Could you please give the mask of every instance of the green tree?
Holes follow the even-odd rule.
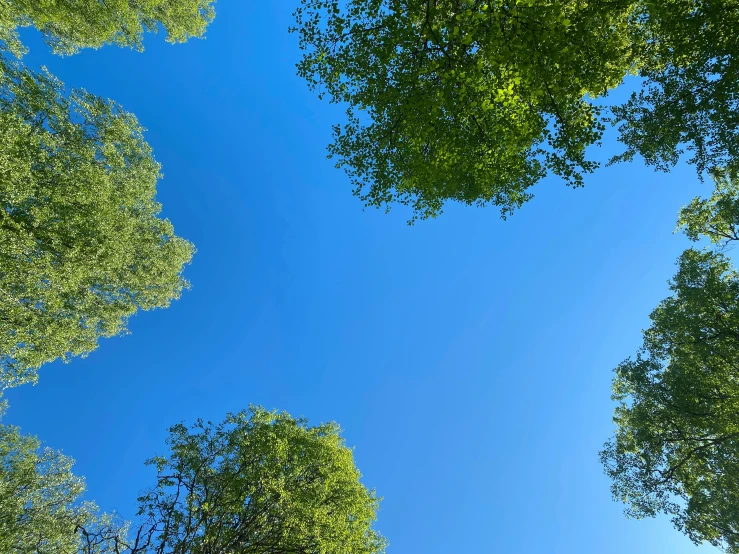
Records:
[[[733,241],[739,241],[739,178],[739,174],[735,171],[730,171],[714,169],[712,175],[716,190],[708,200],[697,197],[681,210],[678,221],[678,225],[692,241],[697,241],[704,237],[708,238],[713,244],[723,248]]]
[[[20,436],[16,429],[0,427],[0,538],[0,552],[27,552],[35,554],[146,554],[218,553],[251,554],[288,553],[323,554],[377,554],[384,552],[386,541],[372,528],[380,500],[361,483],[351,449],[347,448],[335,423],[310,427],[305,420],[253,407],[246,411],[228,415],[224,422],[216,425],[199,421],[190,429],[180,424],[171,428],[168,443],[171,451],[168,457],[156,457],[146,463],[157,468],[156,485],[139,498],[141,521],[134,533],[111,516],[97,516],[95,505],[79,503],[84,483],[70,473],[71,460],[49,450],[40,453],[37,440]],[[35,541],[45,546],[37,550],[23,549]]]
[[[627,150],[610,161],[630,160],[637,154],[662,171],[671,168],[686,149],[700,174],[718,167],[739,170],[739,49],[736,30],[739,26],[739,0],[649,2],[642,0],[595,2],[524,0],[347,0],[303,0],[295,15],[303,56],[297,70],[314,90],[348,106],[347,123],[336,127],[329,153],[348,173],[357,193],[368,206],[389,206],[393,203],[411,204],[419,217],[438,215],[447,199],[477,205],[493,203],[506,215],[530,198],[529,187],[551,171],[573,185],[582,184],[583,175],[597,166],[584,155],[587,146],[598,142],[607,120],[617,126]],[[620,84],[628,74],[640,74],[642,85],[624,105],[607,106],[604,114],[592,102]]]
[[[574,185],[582,185],[582,175],[597,166],[586,158],[586,147],[599,141],[604,128],[599,110],[591,101],[620,84],[624,77],[638,68],[640,61],[632,49],[631,26],[637,9],[631,0],[596,2],[523,0],[498,2],[483,0],[350,0],[304,0],[294,16],[303,56],[297,68],[312,89],[348,106],[346,125],[335,126],[329,152],[348,173],[358,195],[368,206],[387,206],[395,202],[413,206],[415,217],[434,217],[448,200],[480,205],[493,203],[506,215],[530,198],[529,188],[550,171]]]
[[[100,514],[94,503],[81,501],[85,488],[84,480],[72,473],[73,460],[49,448],[43,448],[36,437],[21,434],[17,427],[0,424],[0,553],[29,554],[101,554],[105,552],[114,552],[117,546],[123,542],[127,529],[127,524],[108,514]],[[4,402],[0,402],[0,417],[7,406]],[[85,536],[91,540],[83,542]]]
[[[39,441],[34,437],[21,435],[16,427],[0,425],[0,553],[16,552],[20,554],[68,554],[76,551],[79,540],[74,531],[78,525],[89,525],[91,521],[92,506],[78,503],[84,488],[84,481],[71,473],[72,460],[50,449],[41,449]]]
[[[157,485],[140,499],[140,513],[147,519],[139,536],[139,545],[132,544],[131,552],[227,552],[255,554],[300,552],[310,554],[366,554],[384,552],[385,541],[372,527],[380,500],[360,482],[360,475],[354,463],[352,450],[346,447],[336,423],[309,427],[305,420],[253,407],[248,411],[230,415],[218,426],[200,421],[191,429],[179,424],[170,429],[170,457],[158,457],[147,462],[158,469]]]
[[[17,30],[17,24],[15,20],[15,13],[12,7],[8,2],[0,1],[0,49],[8,51],[14,55],[20,57],[25,51],[25,49],[20,41]]]
[[[626,152],[613,160],[631,159],[637,153],[650,163],[663,171],[672,167],[686,148],[690,154],[689,162],[695,163],[699,172],[717,167],[738,169],[739,148],[739,43],[736,38],[739,25],[739,0],[704,1],[694,0],[672,0],[668,2],[640,2],[632,30],[633,42],[639,51],[642,62],[640,74],[646,80],[642,90],[635,93],[625,105],[614,108],[614,120],[621,128],[621,138],[627,147]]]
[[[613,480],[612,490],[615,498],[628,504],[627,514],[636,517],[653,516],[660,512],[671,515],[676,526],[696,542],[706,541],[739,553],[739,274],[721,252],[688,249],[679,259],[678,271],[671,284],[672,296],[664,300],[651,315],[651,326],[644,333],[644,343],[636,358],[625,361],[617,368],[614,383],[614,398],[619,403],[615,413],[616,433],[601,453],[606,472]],[[739,179],[717,173],[717,192],[708,200],[696,199],[681,211],[680,223],[690,238],[697,240],[705,235],[720,245],[735,240],[739,221]]]
[[[135,118],[115,104],[78,89],[66,97],[61,83],[48,73],[34,73],[16,65],[2,64],[0,80],[0,245],[0,389],[37,379],[36,369],[43,363],[89,353],[96,348],[99,338],[125,333],[127,319],[138,310],[167,306],[187,285],[181,273],[193,254],[193,245],[175,235],[170,221],[157,217],[161,206],[154,200],[159,168]]]
[[[109,44],[130,47],[141,51],[144,32],[156,32],[161,26],[165,31],[169,42],[175,43],[184,42],[193,37],[201,37],[214,17],[214,0],[77,0],[73,2],[52,0],[0,0],[0,38],[10,50],[17,54],[23,51],[18,41],[16,28],[32,26],[41,32],[54,52],[60,54],[72,54],[83,48],[97,48]]]

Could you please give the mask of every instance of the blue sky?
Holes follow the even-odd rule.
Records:
[[[601,169],[575,191],[554,178],[535,186],[535,199],[504,223],[496,210],[449,206],[441,218],[407,227],[408,211],[363,211],[345,176],[325,157],[331,124],[341,119],[342,108],[319,101],[295,75],[297,40],[286,33],[294,1],[264,2],[221,0],[206,40],[171,47],[159,36],[148,36],[144,54],[110,47],[66,58],[52,57],[31,32],[28,65],[45,64],[66,83],[116,100],[139,117],[164,171],[158,197],[178,233],[194,242],[199,250],[186,273],[194,287],[169,309],[139,314],[130,321],[130,336],[105,340],[89,358],[42,367],[39,384],[10,391],[7,421],[77,459],[76,472],[87,476],[89,496],[103,508],[133,518],[137,493],[154,482],[144,459],[163,452],[167,426],[199,417],[215,420],[254,403],[342,426],[366,483],[384,497],[377,527],[392,542],[388,553],[696,553],[715,550],[695,547],[665,520],[628,521],[612,499],[596,453],[611,433],[610,370],[636,350],[649,313],[666,294],[676,258],[688,241],[672,233],[679,207],[711,187],[698,181],[692,168],[680,167],[667,176],[636,163]]]

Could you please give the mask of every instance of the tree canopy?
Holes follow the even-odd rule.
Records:
[[[40,451],[37,439],[21,436],[16,428],[0,427],[0,551],[52,554],[145,554],[230,552],[236,554],[299,553],[312,554],[371,554],[384,552],[386,540],[372,528],[380,500],[361,483],[351,449],[346,447],[336,424],[308,426],[306,421],[257,407],[229,416],[220,425],[199,421],[190,429],[181,424],[170,428],[169,455],[147,461],[157,469],[156,484],[139,498],[139,525],[129,532],[129,525],[105,514],[98,516],[95,505],[79,501],[85,485],[70,472],[71,460],[51,450]]]
[[[640,156],[659,169],[669,169],[687,148],[700,174],[715,167],[732,168],[739,157],[739,74],[736,33],[739,22],[738,0],[649,2],[638,0],[596,2],[521,0],[494,2],[487,0],[303,0],[294,17],[303,55],[297,71],[319,95],[347,105],[347,123],[335,126],[329,153],[348,173],[356,194],[369,206],[412,205],[416,217],[435,217],[449,200],[478,205],[495,204],[505,216],[531,198],[530,187],[549,173],[562,177],[569,184],[578,185],[598,165],[586,157],[587,146],[598,143],[608,121],[617,126],[627,150],[611,158],[613,162]],[[623,105],[611,105],[601,98],[628,76],[639,74],[643,86]]]
[[[125,332],[127,319],[138,310],[167,306],[187,285],[181,273],[193,254],[193,245],[175,235],[170,221],[157,217],[161,207],[154,199],[159,170],[135,117],[114,103],[77,89],[67,96],[61,83],[47,72],[34,73],[18,65],[4,63],[0,77],[0,201],[0,388],[36,380],[36,369],[43,363],[85,354],[96,348],[99,339]]]
[[[739,156],[739,45],[736,39],[739,26],[739,0],[704,1],[692,0],[674,0],[669,2],[640,2],[632,28],[633,42],[641,58],[640,75],[646,80],[641,90],[633,94],[628,102],[614,108],[614,122],[620,126],[621,139],[627,146],[626,153],[614,159],[630,159],[637,154],[659,169],[667,170],[676,163],[686,149],[690,154],[688,161],[695,164],[699,173],[719,167],[736,170]]]
[[[724,247],[733,241],[739,241],[739,176],[739,172],[714,169],[712,175],[715,186],[714,192],[709,199],[695,198],[680,211],[678,225],[691,240],[697,241],[704,237],[715,245]]]
[[[7,553],[14,552],[22,554],[69,554],[77,551],[79,540],[75,533],[77,525],[91,525],[94,506],[80,503],[80,497],[84,489],[84,481],[71,473],[72,460],[51,449],[41,449],[39,441],[34,437],[22,435],[18,428],[0,424],[0,552]]]
[[[644,333],[644,345],[635,358],[624,362],[615,370],[614,397],[619,403],[615,413],[616,433],[601,454],[607,473],[613,480],[613,497],[628,504],[627,514],[637,517],[652,516],[661,512],[671,515],[676,526],[696,542],[706,541],[739,553],[739,338],[739,274],[721,252],[688,249],[679,259],[678,271],[671,284],[672,296],[664,300],[651,315],[651,325]],[[717,243],[735,239],[739,220],[739,180],[717,174],[717,191],[710,200],[696,199],[682,210],[680,224],[694,240],[706,235]]]
[[[140,514],[146,518],[137,544],[131,543],[132,551],[150,552],[230,552],[248,554],[283,552],[368,554],[384,552],[385,541],[372,527],[380,500],[360,482],[360,474],[354,463],[352,450],[347,448],[336,424],[326,424],[310,427],[305,420],[253,407],[248,411],[230,415],[218,425],[199,421],[190,429],[178,424],[170,429],[170,456],[152,458],[148,463],[156,467],[158,474],[156,486],[140,498]]]
[[[77,0],[70,2],[27,0],[3,0],[0,4],[0,39],[16,54],[22,51],[16,31],[19,27],[33,26],[41,32],[54,52],[60,54],[72,54],[83,48],[97,48],[109,44],[129,47],[141,50],[144,32],[155,32],[162,26],[169,42],[178,43],[193,37],[201,37],[214,17],[214,0]]]
[[[598,141],[604,129],[599,110],[591,101],[617,86],[639,64],[630,39],[630,21],[634,8],[632,0],[617,0],[605,3],[523,1],[493,2],[478,0],[350,0],[344,3],[333,0],[304,0],[295,15],[303,56],[297,70],[319,94],[348,105],[348,123],[335,127],[335,139],[328,151],[349,174],[356,192],[368,206],[387,206],[394,202],[411,205],[417,217],[437,216],[448,199],[470,204],[496,204],[507,214],[530,198],[529,188],[550,171],[574,185],[582,185],[582,175],[596,166],[586,158],[586,147]]]

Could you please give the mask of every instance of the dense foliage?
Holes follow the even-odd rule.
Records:
[[[689,162],[695,163],[699,172],[717,167],[737,169],[736,162],[739,158],[739,46],[736,36],[739,25],[739,0],[672,0],[668,2],[640,2],[632,29],[633,41],[642,61],[640,74],[646,80],[642,90],[634,94],[626,104],[615,108],[615,122],[620,125],[621,138],[627,145],[626,154],[615,159],[630,159],[637,154],[664,171],[674,165],[685,149],[689,151]]]
[[[677,274],[670,285],[673,295],[663,301],[651,315],[651,326],[644,332],[644,345],[635,358],[624,362],[615,370],[614,397],[619,403],[614,420],[617,426],[616,434],[601,454],[607,473],[613,480],[614,497],[629,504],[627,513],[636,517],[653,516],[661,512],[671,515],[675,524],[696,542],[706,541],[739,553],[739,274],[721,252],[688,249],[679,259]],[[717,174],[717,191],[710,200],[696,199],[682,211],[680,223],[692,239],[709,236],[714,243],[735,240],[739,221],[739,179]]]
[[[597,165],[586,157],[586,147],[598,142],[608,120],[617,125],[626,150],[611,161],[627,160],[639,155],[662,170],[673,166],[686,148],[701,174],[716,167],[733,168],[739,157],[739,80],[736,33],[739,23],[738,0],[650,2],[631,0],[589,3],[573,1],[507,0],[496,2],[489,0],[303,0],[295,15],[303,55],[297,70],[311,88],[348,107],[346,124],[334,126],[335,138],[328,151],[348,173],[357,193],[367,205],[389,207],[392,203],[410,204],[418,218],[438,215],[447,200],[479,205],[496,204],[505,216],[531,197],[529,188],[550,172],[561,177],[577,186]],[[609,106],[600,98],[631,74],[640,74],[643,86],[623,105]]]
[[[85,487],[83,481],[71,473],[72,460],[51,449],[41,449],[37,438],[22,435],[17,428],[0,424],[0,552],[26,554],[70,554],[76,551],[79,542],[75,532],[78,525],[92,525],[94,506],[78,502]]]
[[[135,118],[114,103],[77,89],[67,97],[60,82],[47,73],[33,73],[20,66],[3,64],[0,77],[0,224],[0,388],[35,380],[37,367],[54,359],[89,353],[97,346],[98,339],[125,332],[127,319],[138,310],[167,306],[187,284],[181,273],[194,252],[191,244],[175,235],[170,221],[157,217],[161,207],[155,200],[155,188],[159,175],[159,168]]]
[[[51,450],[40,450],[36,439],[21,436],[16,428],[0,427],[0,552],[25,552],[37,554],[152,553],[240,553],[371,554],[384,552],[386,542],[372,527],[380,500],[360,482],[352,451],[346,447],[335,423],[309,427],[307,421],[253,407],[248,411],[228,416],[223,423],[216,425],[199,421],[191,430],[180,424],[170,428],[169,457],[157,457],[147,462],[158,470],[156,485],[139,498],[141,522],[130,533],[127,525],[108,515],[98,516],[94,505],[79,502],[84,483],[70,473],[71,460]]]
[[[15,29],[22,27],[33,26],[41,32],[54,52],[61,54],[72,54],[83,48],[96,48],[109,44],[142,49],[143,32],[156,32],[160,26],[165,30],[169,42],[184,42],[190,38],[202,36],[214,16],[213,0],[77,0],[73,2],[37,0],[0,0],[0,38],[10,50],[17,54],[23,51]]]
[[[199,421],[191,430],[179,424],[170,429],[170,456],[154,458],[148,462],[158,469],[157,487],[140,498],[141,514],[147,518],[138,544],[147,544],[144,552],[229,552],[249,554],[279,552],[370,554],[384,551],[385,540],[372,529],[380,500],[359,481],[360,475],[354,464],[352,451],[346,447],[335,423],[311,427],[303,420],[253,407],[250,411],[228,416],[223,423],[216,425]]]
[[[630,22],[634,8],[630,0],[590,3],[573,1],[549,2],[534,0],[501,3],[478,0],[350,0],[344,3],[333,0],[304,0],[296,13],[296,28],[304,55],[297,68],[312,88],[348,106],[348,123],[335,127],[335,140],[328,150],[351,177],[357,194],[369,205],[382,206],[396,202],[412,205],[418,217],[436,216],[447,199],[472,204],[494,203],[506,214],[530,198],[528,189],[550,171],[576,186],[582,183],[582,175],[596,166],[586,158],[585,148],[599,140],[604,127],[592,100],[618,85],[638,64],[630,42]]]

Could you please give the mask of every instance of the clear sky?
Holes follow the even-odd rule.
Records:
[[[52,57],[31,32],[29,66],[45,65],[67,83],[116,100],[139,117],[164,172],[158,195],[177,232],[199,248],[187,275],[194,287],[169,309],[137,314],[130,322],[131,336],[105,340],[89,358],[42,367],[39,385],[11,390],[7,421],[77,459],[76,472],[87,476],[89,497],[105,508],[133,518],[137,493],[154,482],[143,460],[163,452],[167,426],[199,417],[215,420],[254,403],[320,421],[337,420],[353,448],[364,482],[384,497],[377,527],[390,541],[389,553],[596,553],[642,554],[715,552],[695,547],[665,520],[628,521],[612,498],[596,453],[612,432],[610,386],[613,366],[636,351],[650,312],[663,297],[686,239],[672,233],[678,208],[694,196],[710,192],[689,167],[660,175],[638,163],[602,169],[574,191],[555,178],[536,185],[536,198],[504,223],[496,210],[450,206],[439,219],[407,227],[408,211],[363,211],[344,174],[325,158],[331,124],[341,120],[342,109],[318,100],[295,74],[297,39],[286,32],[295,0],[267,2],[220,0],[206,40],[171,47],[159,36],[148,36],[144,54],[110,47],[66,58]]]

